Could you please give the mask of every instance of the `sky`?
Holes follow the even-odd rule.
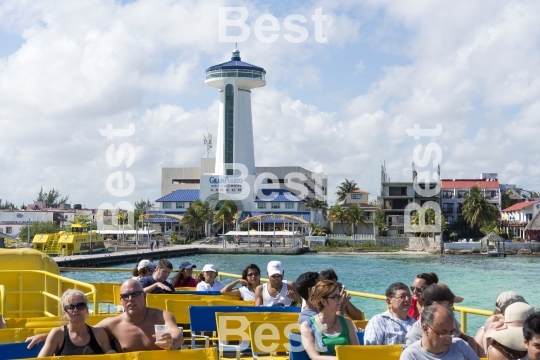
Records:
[[[34,202],[41,187],[47,192],[53,188],[69,196],[69,202],[91,208],[102,204],[160,198],[161,167],[197,166],[206,153],[202,135],[208,131],[217,137],[219,92],[204,83],[206,68],[229,60],[237,39],[242,60],[266,69],[266,87],[252,90],[252,105],[256,166],[299,166],[328,173],[329,203],[334,203],[336,187],[346,179],[353,180],[374,199],[380,192],[381,167],[384,163],[392,181],[410,181],[412,162],[425,164],[418,170],[433,173],[440,162],[441,178],[478,178],[482,172],[498,173],[499,181],[532,190],[540,190],[540,155],[535,144],[540,137],[540,2],[533,1],[481,0],[431,1],[427,0],[237,1],[144,0],[132,1],[90,0],[45,0],[39,1],[3,0],[0,4],[0,197],[18,206]],[[132,176],[132,187],[122,193],[114,193],[106,183],[119,172],[124,178]],[[406,131],[416,125],[425,130],[443,126],[439,136],[411,137]],[[105,128],[127,129],[133,123],[133,135],[108,138],[98,131]],[[232,6],[248,14],[243,26],[223,26],[241,16]],[[117,152],[121,146],[134,152],[106,154],[112,144]],[[440,147],[440,157],[425,149],[432,142],[431,148]],[[278,21],[273,30],[267,30],[273,16]],[[318,10],[325,20],[312,20]]]

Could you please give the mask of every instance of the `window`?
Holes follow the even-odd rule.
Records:
[[[6,234],[12,234],[12,227],[6,227]]]
[[[176,208],[179,209],[184,209],[184,202],[176,202]]]
[[[163,202],[163,208],[166,209],[171,209],[171,202]]]
[[[352,193],[354,194],[351,194],[351,199],[354,200],[361,200],[363,198],[363,194],[356,193]]]
[[[292,202],[288,202],[286,203],[285,204],[285,208],[288,209],[294,209],[295,207],[294,208],[294,203]]]
[[[2,228],[0,228],[0,232],[4,232],[4,229]]]
[[[257,208],[260,209],[266,209],[266,203],[264,202],[258,202],[257,204]]]
[[[274,209],[280,209],[280,203],[278,202],[272,202],[271,208]]]

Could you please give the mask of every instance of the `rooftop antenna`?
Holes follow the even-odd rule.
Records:
[[[212,146],[212,134],[209,133],[207,128],[207,134],[205,135],[203,134],[204,141],[204,145],[205,145],[207,149],[207,153],[206,158],[209,158],[209,156]]]

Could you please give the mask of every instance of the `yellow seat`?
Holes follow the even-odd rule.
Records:
[[[293,331],[300,332],[300,326],[296,318],[296,321],[276,321],[272,322],[264,321],[253,321],[249,323],[249,331],[253,358],[263,359],[284,360],[289,360],[289,355],[273,355],[277,353],[284,353],[290,351],[290,347],[289,343],[288,334]],[[261,356],[261,354],[271,354],[269,355],[265,355]]]
[[[399,360],[403,347],[402,345],[371,345],[367,346],[359,345],[338,345],[336,348],[336,355],[338,360],[347,360],[356,358],[363,359],[374,359],[395,360]]]
[[[238,312],[236,313],[216,313],[217,336],[219,348],[219,357],[223,359],[223,354],[226,349],[230,349],[236,351],[236,359],[240,360],[241,351],[245,349],[249,346],[249,322],[282,322],[293,323],[298,321],[299,313],[261,312]],[[229,345],[231,341],[239,342],[239,345]],[[234,325],[228,325],[231,321]]]
[[[49,333],[52,328],[14,328],[10,329],[0,329],[0,344],[4,344],[16,342],[24,342],[28,337],[44,333]]]
[[[208,348],[206,349],[196,349],[173,351],[141,351],[93,356],[93,358],[97,358],[105,360],[183,360],[187,359],[192,360],[218,360],[216,348]],[[46,357],[42,359],[57,360],[88,360],[89,355],[70,355],[68,356],[56,356]]]
[[[353,323],[357,329],[365,329],[369,320],[352,320]]]

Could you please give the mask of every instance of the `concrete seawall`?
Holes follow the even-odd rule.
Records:
[[[218,247],[188,247],[180,245],[173,246],[152,251],[148,249],[134,250],[101,254],[87,255],[78,255],[59,257],[54,257],[53,259],[59,267],[76,267],[80,268],[89,267],[102,267],[137,262],[144,258],[155,259],[189,256],[197,254],[242,254],[265,255],[269,254],[284,255],[299,255],[309,252],[309,248],[254,248],[232,247],[223,249]]]

